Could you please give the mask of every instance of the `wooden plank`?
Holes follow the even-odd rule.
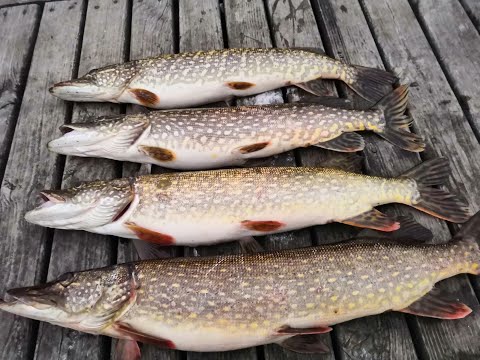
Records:
[[[20,109],[15,133],[0,193],[0,230],[3,238],[0,244],[0,252],[3,256],[0,265],[0,291],[3,297],[7,288],[31,285],[45,280],[45,272],[48,259],[50,232],[46,229],[27,223],[24,219],[25,212],[34,207],[38,191],[44,188],[57,186],[61,168],[56,155],[48,151],[46,146],[52,134],[64,122],[68,112],[67,104],[51,96],[47,90],[50,84],[61,78],[68,78],[72,75],[79,37],[79,29],[81,21],[82,3],[76,0],[46,5],[45,10],[40,26],[24,96],[25,100]],[[35,340],[34,325],[33,321],[3,312],[0,315],[0,359],[28,359],[32,357]]]
[[[412,7],[427,33],[428,37],[447,78],[452,86],[456,95],[475,131],[480,140],[480,94],[478,87],[480,80],[480,35],[468,17],[465,11],[458,1],[410,0]]]
[[[28,72],[28,68],[33,49],[37,28],[37,23],[41,14],[41,10],[39,6],[35,5],[28,5],[5,9],[0,10],[0,36],[4,51],[0,52],[0,181],[1,181],[7,161],[9,150],[13,135],[17,115],[19,110]]]
[[[131,34],[130,43],[130,60],[138,59],[161,54],[174,52],[173,15],[172,0],[134,0],[132,10]],[[165,350],[159,348],[153,345],[145,344],[141,344],[142,360],[154,359],[163,360],[180,359],[181,353],[177,351]],[[121,263],[138,260],[138,255],[131,240],[121,238],[118,243],[117,262]],[[141,174],[147,174],[151,172],[157,173],[165,170],[159,167],[142,164],[124,162],[122,177],[135,176]],[[142,111],[141,107],[133,105],[127,107],[127,113],[136,113]],[[117,340],[112,341],[112,359],[115,359],[115,345]],[[173,247],[170,250],[172,255],[177,253],[177,249]]]
[[[460,0],[461,5],[462,4],[465,9],[471,20],[474,24],[476,28],[480,31],[480,2],[477,0]]]
[[[206,0],[199,2],[191,0],[180,0],[179,5],[179,31],[180,35],[179,48],[181,52],[211,49],[224,48],[219,3],[217,0]],[[187,352],[187,359],[193,360],[206,359],[256,359],[256,353],[255,348],[251,348],[231,352],[217,353],[199,353]],[[228,243],[213,247],[202,247],[196,248],[194,254],[207,255],[230,253],[238,251],[238,246],[232,243]],[[192,254],[192,248],[185,248],[186,254]]]
[[[125,52],[125,35],[128,0],[110,1],[90,0],[88,4],[82,48],[78,72],[81,76],[93,68],[124,61]],[[55,230],[52,248],[48,279],[53,279],[63,272],[104,266],[115,262],[116,242],[112,237],[104,236],[82,231],[69,231]],[[97,337],[42,323],[39,329],[39,338],[36,355],[36,359],[66,358],[71,359],[103,359],[108,352],[109,338]],[[77,185],[82,182],[100,179],[110,179],[118,177],[119,172],[115,162],[111,160],[87,158],[67,157],[62,184],[62,188],[68,188]],[[120,105],[107,104],[75,103],[73,109],[72,122],[84,121],[85,117],[119,113]],[[109,24],[102,31],[98,31],[99,24]]]
[[[480,147],[432,51],[410,6],[406,0],[385,0],[381,2],[369,0],[363,0],[363,8],[377,42],[381,48],[388,67],[398,72],[405,83],[413,83],[410,94],[410,111],[415,121],[415,129],[425,136],[428,144],[425,157],[432,158],[443,154],[450,159],[452,167],[452,176],[454,183],[450,186],[466,197],[474,211],[478,211],[480,205],[478,196],[480,185],[476,179],[476,174],[480,173],[480,165],[477,160],[479,155]],[[465,319],[454,321],[432,321],[426,318],[412,317],[412,322],[416,330],[415,337],[419,344],[419,349],[423,356],[433,359],[476,357],[480,356],[480,344],[475,339],[480,333],[480,312],[475,312]],[[465,275],[442,282],[439,286],[457,294],[462,301],[478,308],[478,302]]]

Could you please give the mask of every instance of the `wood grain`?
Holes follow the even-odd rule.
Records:
[[[411,83],[410,110],[415,122],[415,130],[425,136],[428,144],[425,153],[426,159],[444,155],[450,159],[453,181],[450,186],[467,198],[473,210],[478,211],[480,205],[479,192],[480,185],[473,174],[480,173],[480,163],[475,159],[479,156],[480,147],[444,75],[410,6],[406,0],[397,1],[385,0],[380,2],[368,0],[363,0],[362,4],[377,42],[381,48],[387,65],[401,75],[402,82]],[[466,338],[471,339],[472,334],[480,335],[480,312],[475,312],[464,319],[453,321],[433,321],[429,319],[418,317],[411,318],[417,330],[414,335],[421,345],[420,350],[424,356],[433,359],[476,357],[480,356],[479,342],[473,341],[466,342]],[[442,282],[438,286],[456,294],[464,302],[478,308],[478,302],[466,276],[459,276]],[[430,227],[434,232],[440,236],[437,228]],[[449,237],[445,230],[444,236]]]
[[[89,0],[88,5],[78,74],[82,75],[91,69],[110,64],[124,62],[126,20],[128,0]],[[111,237],[80,231],[69,231],[55,230],[48,274],[48,279],[54,279],[63,272],[99,267],[115,263],[116,241]],[[36,355],[36,359],[66,358],[71,359],[102,359],[109,350],[110,339],[105,337],[98,337],[51,325],[43,322],[39,329],[39,338]],[[62,188],[67,188],[78,185],[82,182],[100,179],[110,179],[118,177],[119,173],[115,162],[110,160],[87,158],[67,157],[62,184]],[[75,103],[73,109],[72,122],[82,122],[87,117],[119,113],[120,105],[105,104]],[[98,31],[98,24],[108,24],[103,31]]]
[[[479,31],[480,31],[480,2],[476,0],[460,0],[460,2],[463,6],[465,9],[471,20]]]
[[[478,86],[480,82],[480,35],[468,17],[464,9],[458,1],[410,0],[410,2],[426,33],[449,82],[474,128],[478,139],[480,139],[480,92]]]
[[[1,189],[0,200],[0,229],[2,236],[0,247],[2,258],[0,265],[0,285],[2,296],[7,288],[25,286],[44,281],[51,232],[47,229],[27,223],[24,219],[25,212],[35,206],[37,193],[42,189],[58,186],[61,168],[56,155],[48,151],[46,145],[57,128],[64,123],[68,112],[68,105],[48,94],[48,87],[60,78],[68,78],[72,76],[80,30],[82,3],[77,0],[47,4],[44,10],[21,107]],[[35,340],[33,321],[3,312],[0,315],[0,359],[24,359],[31,358]]]
[[[26,5],[0,10],[0,38],[2,41],[1,47],[5,50],[0,52],[0,182],[3,177],[4,170],[6,165],[15,126],[16,119],[20,105],[27,76],[29,63],[36,36],[37,27],[37,23],[41,14],[40,7],[36,5]]]

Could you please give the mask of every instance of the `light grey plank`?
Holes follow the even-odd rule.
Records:
[[[24,96],[24,101],[21,107],[0,194],[0,229],[2,236],[0,247],[2,258],[0,265],[0,285],[2,297],[6,289],[13,287],[27,286],[44,281],[49,239],[49,230],[29,224],[24,219],[25,212],[34,207],[38,191],[46,187],[58,186],[58,179],[60,175],[58,156],[48,151],[46,145],[55,129],[63,123],[67,114],[67,107],[65,103],[51,96],[48,92],[48,86],[59,78],[69,78],[72,74],[79,36],[79,29],[81,21],[82,3],[77,0],[47,5],[40,26]],[[2,312],[0,316],[0,359],[26,359],[32,357],[31,348],[35,341],[32,321]]]
[[[126,21],[128,0],[89,0],[78,73],[82,75],[91,69],[109,64],[123,62],[124,58]],[[99,267],[114,263],[114,250],[117,245],[114,238],[81,231],[69,231],[55,230],[52,248],[48,279],[52,279],[64,272]],[[42,323],[39,329],[39,340],[37,344],[36,359],[66,358],[71,359],[103,359],[108,350],[109,338],[97,337]],[[116,163],[110,160],[86,158],[67,157],[62,184],[62,189],[77,185],[82,182],[100,179],[110,179],[118,177],[119,173]],[[75,103],[73,109],[72,122],[82,122],[86,116],[95,116],[120,112],[120,105],[105,104]],[[110,24],[100,31],[99,24]]]
[[[387,0],[381,1],[363,0],[363,6],[377,42],[382,49],[388,67],[397,71],[404,82],[413,83],[410,94],[410,110],[415,122],[415,129],[425,136],[428,145],[424,155],[428,158],[444,155],[450,159],[453,179],[451,186],[466,197],[474,211],[478,211],[480,204],[479,194],[480,188],[476,174],[480,173],[480,164],[477,160],[480,153],[480,147],[432,51],[410,6],[406,0]],[[480,356],[480,344],[475,340],[480,332],[480,313],[476,311],[465,319],[453,321],[434,321],[419,317],[412,317],[417,329],[416,337],[419,341],[422,353],[425,357],[433,359],[476,357]],[[443,282],[438,286],[457,293],[458,297],[467,303],[478,308],[478,302],[466,276],[460,276]]]
[[[134,0],[132,11],[131,36],[130,41],[130,59],[138,59],[161,54],[174,52],[173,17],[172,0]],[[164,350],[149,344],[140,344],[142,356],[142,360],[155,359],[161,360],[172,359],[180,359],[181,352],[169,350]],[[138,255],[132,241],[128,239],[119,239],[117,257],[117,262],[120,263],[138,260]],[[124,177],[148,174],[151,170],[155,173],[164,172],[162,168],[145,164],[137,164],[124,162],[122,176]],[[142,111],[139,106],[129,105],[127,108],[127,113],[135,113]],[[117,340],[112,341],[112,359],[115,359],[115,345]],[[179,252],[172,246],[169,250],[173,256]]]
[[[0,31],[1,47],[5,50],[0,52],[0,181],[2,179],[8,156],[10,144],[12,140],[16,119],[20,105],[22,94],[27,77],[29,62],[33,48],[37,27],[37,22],[41,14],[40,6],[36,5],[27,5],[0,10]]]
[[[423,24],[438,58],[463,108],[473,125],[479,139],[480,137],[480,92],[478,86],[480,79],[480,35],[468,17],[464,9],[458,1],[412,0],[410,2],[415,12]]]
[[[480,2],[477,0],[459,0],[467,12],[467,13],[474,24],[479,32],[480,30]]]

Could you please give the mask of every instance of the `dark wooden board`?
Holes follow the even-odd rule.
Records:
[[[0,10],[0,37],[2,40],[2,47],[4,50],[0,52],[0,181],[1,181],[7,161],[16,121],[27,76],[29,63],[33,49],[34,43],[36,37],[38,20],[41,15],[41,8],[37,5],[27,5],[7,9],[7,8]]]
[[[124,61],[125,51],[126,21],[128,0],[90,0],[88,3],[83,40],[78,72],[80,76],[84,74],[93,68]],[[108,265],[116,262],[116,239],[109,237],[82,231],[69,231],[55,230],[48,275],[48,279],[52,279],[64,272],[98,267]],[[42,323],[39,330],[39,341],[37,345],[37,359],[49,359],[53,357],[73,359],[103,359],[108,352],[110,339],[103,337],[97,337],[67,329]],[[112,160],[72,157],[67,157],[62,184],[62,188],[68,188],[84,182],[99,179],[110,179],[118,177],[119,173],[117,164]],[[110,104],[74,103],[73,108],[72,122],[79,122],[84,121],[86,117],[119,113],[121,106]],[[108,24],[104,29],[98,32],[98,24]]]
[[[467,12],[471,20],[479,31],[480,31],[480,2],[476,0],[459,0]]]
[[[66,1],[46,5],[40,26],[27,82],[8,161],[1,189],[0,206],[0,229],[2,236],[0,247],[2,258],[0,265],[0,285],[2,297],[6,289],[13,287],[26,286],[45,281],[46,269],[50,247],[51,231],[28,223],[24,220],[24,213],[35,206],[37,193],[42,189],[59,186],[61,167],[56,155],[48,151],[46,145],[57,128],[63,124],[68,113],[68,105],[48,94],[48,88],[51,83],[72,76],[79,38],[82,10],[81,1]],[[33,321],[1,312],[0,317],[0,359],[26,359],[32,357],[35,344],[35,333],[37,326]]]
[[[474,174],[480,173],[480,164],[477,160],[479,155],[480,147],[444,75],[410,6],[406,0],[397,1],[385,0],[381,2],[366,0],[362,0],[363,7],[377,43],[381,47],[384,60],[389,68],[399,73],[404,82],[411,83],[410,111],[415,121],[415,130],[425,136],[428,145],[424,155],[429,159],[443,154],[450,159],[452,170],[452,181],[450,186],[467,198],[474,212],[479,210],[479,184]],[[480,312],[475,312],[465,319],[453,321],[435,321],[419,317],[410,317],[416,329],[414,336],[419,343],[419,351],[423,356],[434,359],[476,357],[480,356],[480,344],[477,340],[466,343],[465,337],[470,332],[480,336]],[[455,293],[465,302],[478,308],[478,302],[466,276],[460,276],[441,282],[438,286]]]
[[[480,79],[480,34],[468,17],[466,12],[458,1],[410,0],[410,2],[424,30],[451,85],[460,103],[477,134],[477,138],[480,138],[480,92],[478,86]]]

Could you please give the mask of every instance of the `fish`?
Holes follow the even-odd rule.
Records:
[[[404,115],[407,104],[408,86],[401,86],[384,97],[372,110],[350,110],[325,106],[318,104],[280,104],[274,105],[152,111],[148,113],[104,117],[90,122],[61,125],[62,136],[49,142],[48,146],[50,150],[61,154],[88,157],[100,157],[118,160],[154,164],[178,170],[198,170],[231,166],[243,166],[250,159],[263,158],[300,147],[315,146],[341,152],[354,152],[363,150],[365,145],[363,137],[353,131],[371,130],[398,146],[408,151],[421,152],[426,148],[423,138],[404,129],[412,120]]]
[[[0,305],[0,310],[88,333],[105,335],[125,340],[122,349],[137,346],[136,341],[151,343],[163,348],[201,352],[232,350],[273,343],[295,352],[312,353],[328,351],[328,347],[321,342],[320,335],[332,330],[331,326],[354,319],[393,311],[447,320],[464,318],[472,312],[471,308],[434,285],[441,280],[463,273],[479,275],[480,250],[477,242],[480,236],[480,213],[477,213],[449,242],[439,245],[393,242],[386,239],[381,242],[359,237],[337,244],[279,251],[206,257],[187,257],[147,260],[64,274],[55,280],[39,286],[10,289]]]
[[[442,219],[458,223],[466,221],[469,215],[468,204],[462,199],[434,186],[445,183],[450,173],[448,159],[436,158],[425,162],[396,178],[387,178],[365,175],[333,168],[293,167],[239,168],[234,169],[160,174],[84,183],[72,188],[60,190],[44,190],[40,195],[42,203],[24,215],[28,222],[52,228],[85,230],[91,232],[148,241],[163,245],[180,245],[191,246],[206,245],[298,229],[332,222],[336,222],[388,232],[399,229],[400,224],[394,217],[375,210],[375,206],[394,202],[408,205]]]
[[[337,79],[342,81],[362,97],[375,103],[385,95],[385,88],[397,82],[397,77],[384,70],[347,64],[327,56],[321,50],[294,48],[287,49],[267,48],[242,48],[240,49],[226,49],[162,55],[94,69],[79,78],[56,83],[49,89],[50,93],[64,100],[96,102],[131,103],[155,109],[169,109],[195,106],[259,93],[290,85],[295,85],[315,95],[324,94],[322,79]]]

